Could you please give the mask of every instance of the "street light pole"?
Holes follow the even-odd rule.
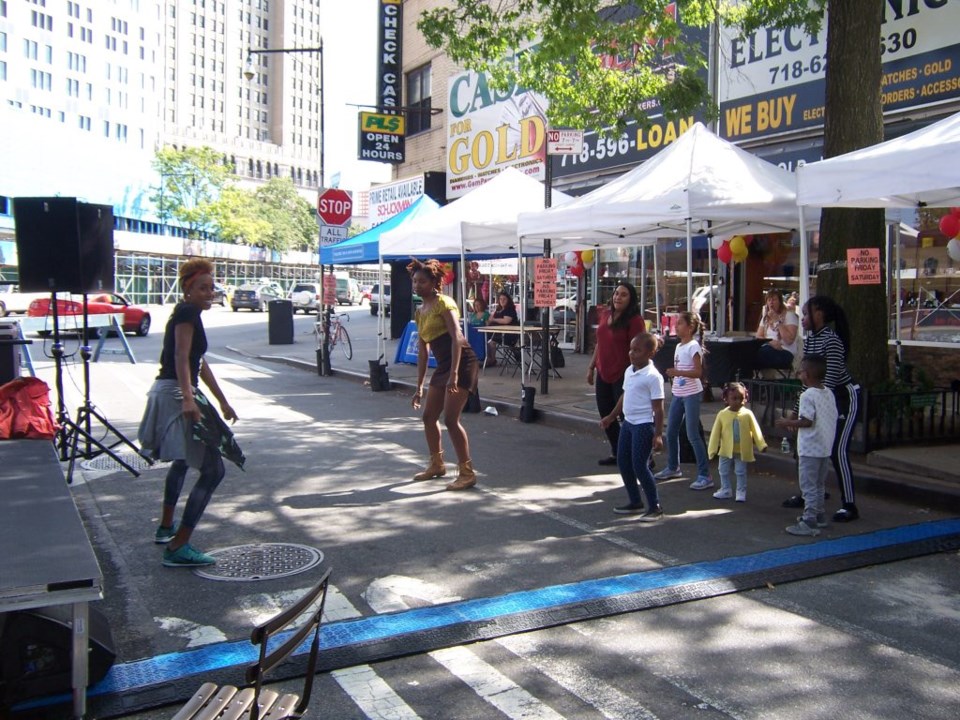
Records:
[[[325,144],[325,135],[324,118],[325,114],[324,93],[324,62],[323,41],[321,37],[319,47],[307,48],[248,49],[247,62],[243,73],[248,82],[256,75],[253,65],[253,55],[264,54],[318,53],[320,62],[319,96],[320,108],[319,178],[318,191],[325,187],[324,148]],[[320,264],[321,295],[323,310],[323,328],[321,345],[318,356],[318,371],[321,376],[327,376],[332,375],[329,341],[330,337],[331,307],[325,302],[324,275],[324,266]],[[318,257],[322,238],[318,234]]]

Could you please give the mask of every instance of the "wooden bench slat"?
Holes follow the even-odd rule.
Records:
[[[208,682],[203,684],[191,698],[177,713],[172,720],[190,720],[193,716],[213,695],[217,690],[217,685],[213,683]]]
[[[238,692],[229,705],[217,716],[217,720],[238,720],[239,717],[249,710],[254,697],[254,688],[244,688]]]
[[[233,701],[238,692],[236,687],[230,686],[223,686],[219,690],[197,714],[193,720],[213,720],[218,717],[223,710]]]
[[[261,720],[282,720],[290,716],[299,701],[299,695],[287,693],[283,695],[270,709],[265,715],[261,716]]]

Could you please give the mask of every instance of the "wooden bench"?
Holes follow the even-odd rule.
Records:
[[[246,669],[246,687],[220,686],[210,682],[204,683],[172,720],[237,720],[249,710],[249,720],[280,720],[284,718],[299,718],[304,715],[309,704],[318,656],[321,620],[332,570],[328,569],[319,582],[294,604],[266,622],[254,628],[250,641],[260,648],[259,661]],[[291,694],[280,695],[275,691],[263,688],[264,675],[284,661],[313,632],[302,696]],[[276,648],[268,651],[268,643],[275,634],[289,628],[307,609],[313,607],[303,624]]]

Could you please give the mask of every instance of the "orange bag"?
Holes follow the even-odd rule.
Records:
[[[44,381],[33,377],[16,378],[0,387],[0,439],[54,439],[59,428],[53,415],[49,396],[50,388]]]

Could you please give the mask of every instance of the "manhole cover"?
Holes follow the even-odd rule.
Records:
[[[302,573],[320,564],[325,556],[319,550],[304,545],[284,543],[265,543],[237,546],[208,552],[217,560],[215,565],[195,570],[196,574],[211,580],[244,582],[278,578]]]
[[[110,455],[103,453],[95,457],[81,462],[80,467],[85,470],[92,471],[113,471],[126,469]],[[151,467],[157,468],[170,464],[156,462],[151,465],[145,458],[134,452],[115,452],[114,455],[135,470],[139,471]]]

